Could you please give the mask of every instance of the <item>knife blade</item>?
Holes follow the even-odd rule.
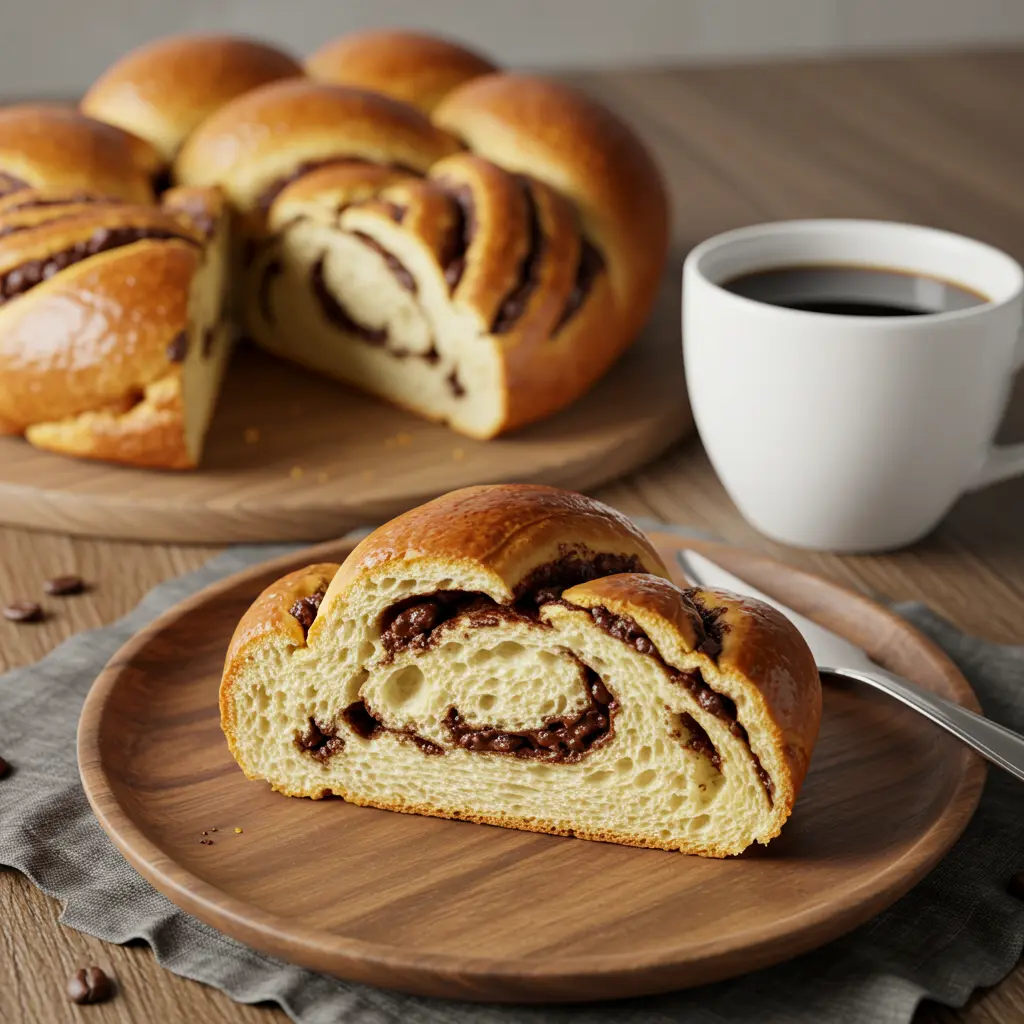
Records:
[[[773,607],[788,618],[803,636],[819,666],[831,666],[855,669],[860,668],[877,670],[878,666],[856,645],[790,608],[779,600],[762,592],[746,581],[734,575],[705,556],[691,549],[683,549],[676,552],[677,560],[685,576],[695,585],[726,590],[761,601]]]

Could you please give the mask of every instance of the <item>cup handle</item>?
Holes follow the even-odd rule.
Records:
[[[998,482],[1024,474],[1024,443],[1009,445],[992,445],[968,488],[969,491],[977,490]],[[1020,331],[1011,375],[1024,368],[1024,325]]]

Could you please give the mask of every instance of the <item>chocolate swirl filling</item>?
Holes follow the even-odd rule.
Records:
[[[774,796],[773,782],[749,744],[749,736],[744,726],[738,722],[736,705],[728,696],[716,692],[706,682],[698,669],[683,671],[667,664],[644,630],[629,616],[615,614],[600,606],[589,610],[593,620],[601,629],[642,653],[654,657],[674,682],[684,687],[702,709],[724,723],[734,737],[747,745],[755,770],[771,802]],[[683,715],[684,723],[696,739],[686,744],[699,752],[712,751],[711,762],[720,768],[721,758],[707,734],[691,716]],[[719,621],[724,608],[711,609],[696,604],[692,590],[684,592],[699,610],[703,607],[701,618],[723,630],[727,627]],[[715,656],[721,649],[719,632],[717,641],[707,637],[698,648],[710,643],[716,643]]]
[[[256,208],[262,212],[268,211],[279,194],[290,184],[312,171],[327,167],[337,167],[348,165],[381,166],[419,177],[419,172],[407,165],[399,163],[380,163],[352,156],[336,156],[315,160],[305,161],[297,165],[292,172],[274,179],[260,192],[255,201]]]
[[[369,248],[378,253],[383,259],[389,270],[399,284],[405,289],[416,296],[418,289],[417,284],[412,275],[402,262],[372,237],[362,232],[356,231],[352,234]]]
[[[560,331],[573,317],[583,305],[590,293],[598,276],[604,271],[605,263],[602,254],[586,237],[582,237],[580,253],[575,280],[562,313],[551,335],[557,335]]]
[[[593,669],[584,666],[588,704],[575,715],[548,718],[540,728],[525,730],[501,730],[491,725],[476,725],[465,722],[457,708],[450,708],[444,724],[452,739],[458,746],[475,753],[511,754],[521,759],[536,759],[558,763],[571,763],[579,760],[592,749],[604,742],[613,734],[613,719],[619,705]]]
[[[517,176],[526,207],[527,228],[529,241],[527,250],[520,264],[518,281],[505,297],[498,309],[491,326],[491,333],[497,335],[509,332],[522,317],[531,298],[539,283],[540,272],[547,247],[547,242],[540,225],[539,215],[532,189],[527,178],[523,176]]]
[[[327,320],[338,329],[354,335],[371,344],[385,347],[389,333],[383,328],[371,328],[356,322],[327,286],[324,274],[325,253],[314,262],[310,272],[310,285],[314,296]]]
[[[70,266],[95,255],[144,240],[180,240],[195,246],[195,241],[186,235],[160,228],[123,226],[97,229],[89,238],[76,243],[68,248],[37,259],[27,261],[14,267],[0,275],[0,304],[24,294],[32,288]]]
[[[433,184],[448,196],[452,203],[453,221],[446,238],[440,260],[446,282],[451,292],[455,290],[461,280],[465,269],[467,252],[476,232],[475,208],[472,191],[468,185],[450,184],[439,178]]]

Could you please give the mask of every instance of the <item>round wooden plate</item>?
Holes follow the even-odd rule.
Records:
[[[963,747],[907,708],[867,688],[827,683],[822,731],[796,811],[779,840],[734,859],[718,861],[357,807],[341,802],[288,799],[242,777],[219,730],[217,698],[222,659],[233,627],[256,593],[284,572],[311,561],[343,559],[350,546],[336,541],[229,578],[175,607],[126,645],[95,683],[82,712],[78,756],[86,792],[103,827],[134,866],[177,905],[236,939],[289,961],[345,978],[430,996],[515,1002],[588,1000],[653,993],[729,977],[777,962],[837,937],[893,902],[926,873],[959,836],[977,804],[984,777],[984,765]],[[739,550],[662,535],[654,539],[668,556],[683,543],[700,548],[735,572],[859,643],[884,665],[941,694],[977,708],[968,683],[936,647],[887,610],[838,586]],[[205,829],[214,845],[200,844]]]
[[[239,351],[232,362],[209,434],[201,468],[186,472],[147,471],[69,458],[36,450],[20,438],[0,437],[0,523],[83,535],[158,541],[212,543],[276,540],[323,540],[359,525],[384,520],[447,491],[478,482],[540,482],[576,489],[592,488],[650,460],[693,428],[682,371],[677,305],[673,304],[669,324],[667,309],[590,393],[553,418],[490,442],[474,441],[361,393],[249,348]]]

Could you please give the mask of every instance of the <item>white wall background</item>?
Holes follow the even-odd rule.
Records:
[[[261,36],[302,55],[333,36],[355,28],[395,25],[431,30],[465,40],[511,66],[581,66],[600,64],[658,64],[726,58],[818,54],[852,51],[1017,43],[1024,40],[1024,0],[0,0],[3,28],[0,38],[0,97],[76,95],[109,63],[130,47],[165,33],[192,30],[227,30]]]

